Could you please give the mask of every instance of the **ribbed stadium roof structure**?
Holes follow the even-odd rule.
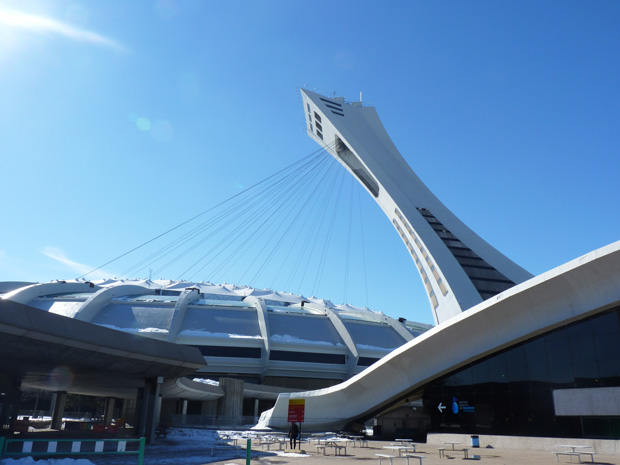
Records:
[[[126,332],[174,343],[198,347],[208,363],[196,376],[236,375],[260,384],[270,377],[279,381],[271,384],[299,387],[328,385],[351,377],[393,350],[429,329],[430,325],[394,319],[380,312],[348,305],[335,305],[328,300],[228,284],[222,285],[163,280],[122,280],[111,279],[99,281],[61,281],[41,284],[5,286],[4,298],[59,315]],[[324,379],[324,383],[308,383],[311,378]]]

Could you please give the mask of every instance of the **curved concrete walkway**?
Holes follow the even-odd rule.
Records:
[[[620,241],[588,254],[512,288],[439,325],[397,349],[361,373],[338,385],[319,390],[280,395],[273,409],[263,414],[260,425],[286,430],[289,399],[305,399],[305,413],[304,426],[307,430],[342,430],[353,420],[370,418],[388,407],[406,399],[430,381],[494,352],[566,324],[579,320],[620,303]]]

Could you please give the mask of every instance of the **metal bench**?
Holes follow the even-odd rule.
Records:
[[[570,461],[572,462],[572,457],[577,457],[580,464],[581,460],[580,453],[576,452],[565,451],[561,451],[559,452],[553,452],[556,456],[556,462],[559,462],[559,456],[561,455],[565,455],[570,457]]]
[[[390,465],[393,465],[393,459],[396,458],[395,456],[386,454],[380,454],[376,453],[375,455],[379,457],[378,460],[378,465],[381,465],[381,461],[385,459],[389,459],[390,463]]]
[[[589,455],[590,457],[590,462],[594,463],[593,455],[594,457],[595,452],[585,452],[581,451],[583,452],[579,452],[579,458],[581,463],[581,456],[584,455]]]
[[[422,460],[424,457],[424,456],[413,454],[411,454],[405,453],[404,456],[407,460],[407,465],[409,465],[409,459],[416,459],[419,461],[419,465],[422,465]]]

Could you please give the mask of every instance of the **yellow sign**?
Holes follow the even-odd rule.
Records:
[[[305,413],[305,399],[289,399],[288,410],[288,422],[292,423],[293,422],[303,422]]]

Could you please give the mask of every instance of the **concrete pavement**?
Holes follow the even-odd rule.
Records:
[[[452,451],[450,445],[440,445],[420,443],[416,443],[417,447],[416,455],[423,456],[422,465],[447,465],[451,463],[466,462],[479,462],[491,465],[515,465],[520,464],[543,465],[551,465],[556,464],[556,456],[549,450],[532,450],[486,447],[476,448],[468,447],[469,459],[464,459],[464,453],[458,450]],[[378,464],[378,454],[399,455],[395,451],[383,448],[392,444],[388,441],[369,441],[369,447],[355,447],[347,446],[346,455],[335,456],[332,449],[328,449],[328,455],[317,454],[315,445],[303,443],[302,448],[307,454],[290,453],[290,451],[264,451],[258,446],[252,450],[258,454],[252,457],[252,463],[256,465],[352,465],[359,461]],[[594,454],[594,463],[620,465],[620,457],[615,455]],[[245,465],[245,455],[243,458],[226,459],[216,463],[228,464]],[[577,457],[561,456],[558,463],[578,463]],[[406,458],[393,458],[393,465],[407,465]],[[438,447],[445,447],[445,457],[439,457]],[[415,459],[410,459],[410,465],[418,465],[419,461]],[[389,459],[382,461],[382,465],[389,465]],[[589,461],[589,457],[584,457],[584,462]],[[462,448],[461,444],[457,445],[456,449]]]

